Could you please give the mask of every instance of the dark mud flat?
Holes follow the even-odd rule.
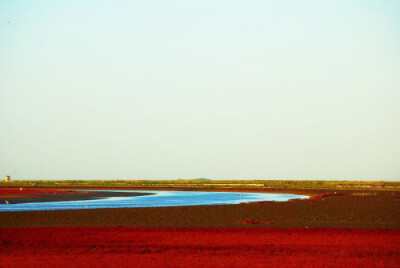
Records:
[[[60,191],[56,193],[39,193],[37,194],[33,193],[26,194],[28,197],[20,196],[18,198],[0,197],[0,204],[6,203],[6,200],[10,204],[34,203],[43,202],[52,202],[71,201],[90,200],[94,200],[107,198],[114,197],[142,196],[147,195],[151,195],[151,193],[144,193],[122,192],[117,192],[101,191],[97,192],[81,191],[66,191],[64,192]]]
[[[0,227],[50,227],[73,226],[124,226],[147,227],[287,227],[334,227],[400,229],[400,191],[358,190],[336,190],[330,191],[326,190],[270,189],[247,189],[247,191],[317,195],[335,192],[340,195],[314,198],[309,200],[297,200],[286,202],[204,206],[182,207],[141,208],[101,209],[50,211],[0,212]],[[224,189],[228,191],[242,191],[242,189]],[[154,188],[146,188],[146,190],[154,190]]]

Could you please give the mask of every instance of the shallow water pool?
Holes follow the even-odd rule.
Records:
[[[115,192],[126,192],[149,193],[153,195],[121,197],[115,197],[93,200],[68,201],[58,202],[44,202],[17,204],[4,204],[0,205],[0,212],[13,211],[32,211],[55,210],[84,209],[112,208],[156,207],[186,206],[207,205],[219,205],[236,204],[248,202],[269,201],[283,202],[292,199],[306,199],[310,197],[302,195],[262,193],[248,193],[226,192],[209,192],[187,191],[124,191],[120,190]]]

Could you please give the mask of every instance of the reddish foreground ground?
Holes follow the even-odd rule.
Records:
[[[61,228],[0,228],[0,267],[33,267],[100,266],[104,267],[117,266],[152,267],[180,266],[191,267],[213,267],[218,266],[233,267],[269,267],[284,266],[311,267],[400,267],[400,230],[368,229],[344,229],[328,228],[306,229],[244,228],[143,228],[121,227],[65,227]]]
[[[217,266],[234,267],[322,267],[400,267],[400,191],[339,190],[330,193],[325,190],[261,189],[246,189],[246,191],[265,192],[284,192],[310,195],[314,197],[309,200],[296,200],[289,202],[266,202],[234,205],[146,208],[97,209],[48,211],[0,212],[0,267],[84,267],[88,266],[105,267],[131,266],[136,267],[213,267]],[[9,203],[27,201],[32,202],[39,198],[50,201],[69,200],[78,200],[80,194],[85,199],[91,197],[84,193],[77,194],[69,189],[17,189],[0,189],[0,199]],[[226,189],[231,191],[240,189]]]

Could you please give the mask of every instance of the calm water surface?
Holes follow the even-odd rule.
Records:
[[[305,199],[309,198],[308,196],[287,194],[253,193],[214,192],[170,191],[114,191],[117,192],[126,192],[153,193],[153,195],[126,197],[116,197],[94,200],[67,201],[59,202],[48,202],[0,205],[0,212],[11,211],[29,211],[52,210],[83,209],[111,208],[155,207],[185,206],[206,205],[214,205],[237,204],[245,202],[266,201],[271,201],[282,202],[291,199]]]

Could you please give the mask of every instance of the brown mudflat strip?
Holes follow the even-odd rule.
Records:
[[[286,202],[246,204],[234,205],[195,206],[181,207],[101,209],[46,211],[10,212],[0,212],[0,227],[23,227],[34,226],[38,227],[67,226],[125,226],[148,227],[338,227],[361,228],[381,228],[400,229],[400,191],[358,190],[337,190],[338,195],[323,197],[307,200],[298,200]],[[260,189],[247,189],[247,191],[270,192],[317,195],[325,193],[332,193],[336,190],[321,190]],[[227,189],[231,191],[241,191],[244,189]]]
[[[0,195],[0,204],[6,204],[4,203],[13,204],[33,203],[42,202],[54,202],[69,201],[92,200],[114,197],[139,196],[148,195],[152,195],[149,193],[119,192],[113,191],[87,191],[83,190],[67,191],[64,190],[60,191],[50,191],[43,193],[33,193],[27,190],[25,194],[23,189],[21,192],[12,193],[14,194],[14,196],[6,195]]]

